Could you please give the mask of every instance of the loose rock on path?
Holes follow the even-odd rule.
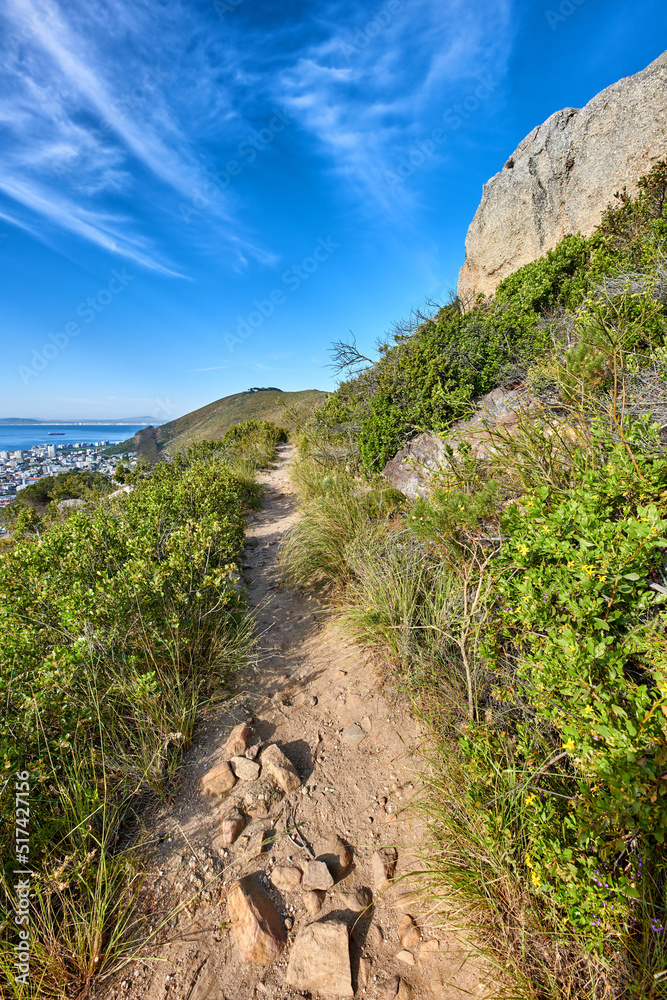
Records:
[[[491,997],[493,991],[482,963],[467,958],[465,949],[420,910],[418,901],[393,881],[420,864],[412,854],[426,835],[421,821],[409,804],[419,784],[411,756],[421,740],[418,726],[399,697],[376,672],[370,658],[327,626],[325,611],[314,597],[283,586],[277,560],[281,539],[296,520],[296,502],[290,488],[288,464],[295,450],[283,445],[278,467],[260,476],[268,488],[263,507],[250,517],[244,567],[260,635],[256,663],[239,680],[240,692],[221,709],[204,711],[183,764],[181,782],[172,802],[145,819],[158,844],[141,900],[154,927],[169,917],[145,958],[124,970],[110,987],[95,993],[100,1000],[331,1000],[342,997],[462,1000],[464,996]]]

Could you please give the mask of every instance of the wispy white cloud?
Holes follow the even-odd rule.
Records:
[[[154,0],[106,0],[102,5],[79,0],[7,0],[0,16],[0,137],[4,152],[0,168],[0,191],[8,201],[0,209],[27,232],[53,245],[57,230],[169,276],[189,274],[193,254],[242,273],[254,264],[273,268],[280,258],[263,233],[250,232],[238,184],[212,186],[211,175],[273,106],[287,107],[299,126],[301,149],[320,173],[339,178],[346,194],[350,191],[367,204],[393,211],[395,207],[386,176],[406,148],[434,125],[447,103],[484,71],[504,66],[512,30],[509,0],[391,0],[370,9],[362,0],[323,0],[280,18],[251,17],[247,8],[220,23],[213,8],[179,0],[157,6]]]
[[[174,241],[174,231],[180,231],[180,251],[204,249],[210,241],[232,266],[246,267],[249,260],[272,263],[276,256],[252,239],[222,190],[209,200],[200,226],[185,227],[178,208],[191,205],[210,180],[207,171],[212,166],[203,137],[240,127],[231,99],[196,12],[182,0],[159,10],[147,0],[112,0],[100,5],[71,0],[61,6],[54,0],[8,0],[0,20],[0,135],[5,152],[0,170],[0,189],[23,206],[25,217],[16,223],[40,237],[41,218],[86,240],[166,275],[180,275],[155,244]],[[141,230],[151,229],[156,239],[136,237]]]
[[[322,38],[303,51],[291,66],[285,68],[278,78],[278,94],[306,130],[316,139],[325,158],[356,193],[387,206],[388,196],[386,176],[405,149],[440,122],[443,111],[486,72],[504,72],[513,37],[512,0],[484,1],[471,5],[465,0],[402,0],[363,11],[357,3],[332,0]]]

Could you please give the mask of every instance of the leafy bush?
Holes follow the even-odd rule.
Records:
[[[40,903],[34,947],[34,976],[39,974],[43,996],[61,996],[63,987],[82,989],[92,975],[110,971],[127,901],[121,892],[132,865],[126,855],[116,855],[119,824],[130,805],[146,789],[164,795],[182,749],[188,745],[200,696],[213,693],[246,658],[251,644],[251,626],[239,587],[238,561],[242,545],[247,493],[226,464],[213,454],[159,465],[125,497],[101,501],[48,526],[40,535],[21,539],[0,558],[0,689],[3,705],[0,754],[7,776],[27,770],[31,778],[31,864],[37,873],[33,885]],[[0,817],[0,853],[5,874],[12,868],[13,820],[11,799],[4,795]],[[3,930],[0,971],[11,982],[13,955],[11,939]],[[72,943],[73,953],[52,950],[53,940]],[[30,995],[14,982],[14,996]]]
[[[481,782],[474,791],[480,802],[488,798],[490,747],[512,736],[525,778],[505,794],[526,799],[533,809],[525,810],[523,850],[528,854],[531,880],[561,903],[574,927],[596,925],[600,936],[628,928],[633,902],[645,892],[638,858],[659,856],[667,832],[666,647],[662,594],[650,587],[653,580],[662,588],[667,526],[667,461],[639,464],[640,476],[620,445],[603,470],[587,474],[568,496],[554,501],[546,487],[510,508],[501,522],[508,539],[497,559],[499,606],[487,644],[487,654],[496,671],[495,699],[512,707],[506,718],[501,710],[499,728],[472,735],[464,744]]]
[[[17,500],[25,505],[33,504],[42,505],[59,502],[66,499],[95,499],[108,493],[114,488],[109,477],[102,473],[84,470],[72,470],[57,475],[44,477],[20,491],[17,495]]]
[[[320,431],[343,435],[351,429],[357,439],[360,457],[368,470],[378,471],[416,431],[432,430],[438,433],[469,413],[472,400],[498,386],[525,383],[539,365],[558,363],[578,374],[582,367],[589,370],[590,380],[601,391],[609,374],[610,334],[619,350],[636,352],[636,371],[645,363],[641,350],[663,346],[667,330],[665,248],[667,241],[667,163],[661,163],[640,181],[638,198],[620,194],[618,207],[611,207],[593,236],[569,235],[543,257],[517,270],[501,282],[493,299],[481,301],[465,314],[456,302],[397,326],[392,343],[381,345],[380,359],[373,363],[362,357],[353,345],[335,345],[340,368],[357,372],[321,407],[316,420]]]

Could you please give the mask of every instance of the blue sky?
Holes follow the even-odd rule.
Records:
[[[367,351],[398,320],[429,299],[446,300],[463,260],[465,234],[486,182],[530,130],[561,107],[583,105],[603,87],[646,66],[667,47],[667,8],[662,0],[638,0],[631,10],[620,0],[280,0],[6,0],[0,18],[0,245],[2,357],[0,368],[0,416],[115,418],[148,413],[165,420],[252,385],[331,388],[328,345],[352,332]]]

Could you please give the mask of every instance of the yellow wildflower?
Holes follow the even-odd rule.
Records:
[[[526,544],[522,544],[517,547],[519,548],[518,549],[519,553],[523,556],[527,555],[529,548]]]
[[[586,705],[584,709],[584,714],[588,715],[592,715],[594,712],[594,710],[591,705]]]
[[[575,749],[575,745],[574,740],[570,738],[563,745],[563,749],[567,751],[572,751]]]
[[[536,872],[532,871],[531,874],[531,880],[535,886],[540,885],[540,881],[539,877]]]
[[[532,793],[530,793],[526,798],[526,804],[529,805],[535,800],[536,796]]]

